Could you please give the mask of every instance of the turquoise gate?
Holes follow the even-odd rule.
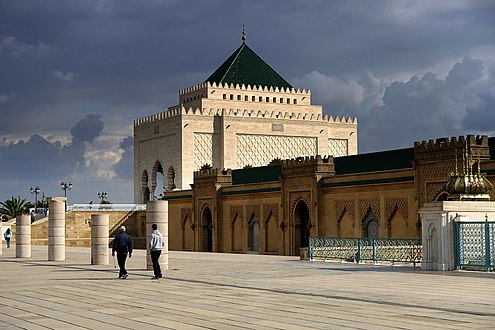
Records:
[[[482,268],[488,271],[494,271],[495,267],[495,222],[481,221],[477,222],[455,222],[455,265],[457,269],[468,268]]]
[[[379,261],[396,262],[410,262],[414,264],[421,263],[422,257],[422,247],[421,240],[417,239],[400,239],[378,238],[348,238],[326,237],[310,237],[309,244],[309,260],[319,260],[336,259],[359,262],[362,261],[371,261],[375,262]]]

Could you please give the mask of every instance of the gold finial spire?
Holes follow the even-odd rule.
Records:
[[[243,43],[245,42],[247,37],[246,38],[245,26],[243,23],[242,38]]]

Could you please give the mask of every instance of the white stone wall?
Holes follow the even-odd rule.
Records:
[[[422,269],[427,270],[443,271],[455,269],[454,222],[459,221],[463,222],[484,221],[486,216],[489,219],[495,219],[495,202],[475,201],[441,201],[437,202],[425,203],[419,211],[422,221],[422,234],[423,252]]]
[[[266,165],[275,158],[285,159],[318,154],[340,156],[357,154],[357,120],[353,118],[334,118],[323,115],[321,106],[311,104],[311,96],[309,91],[301,90],[282,91],[270,89],[255,89],[240,87],[202,84],[181,91],[179,100],[187,100],[191,104],[197,105],[196,109],[179,106],[172,107],[167,111],[134,121],[135,165],[134,203],[143,203],[143,189],[147,186],[142,177],[145,170],[148,174],[148,186],[152,195],[158,197],[167,185],[167,170],[172,167],[175,171],[175,184],[178,189],[188,189],[193,180],[193,173],[206,163],[219,168],[241,168],[247,165],[258,166]],[[156,175],[156,167],[158,163],[162,165],[164,176]],[[230,100],[230,94],[235,95],[234,100]],[[259,97],[264,97],[263,102],[259,102]],[[251,101],[256,95],[256,102]],[[270,102],[265,102],[268,96]]]

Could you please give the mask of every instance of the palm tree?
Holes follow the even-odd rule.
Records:
[[[13,218],[17,216],[17,215],[28,214],[30,205],[31,205],[27,200],[23,199],[19,196],[15,199],[12,195],[12,198],[3,202],[0,202],[0,214],[4,214]]]

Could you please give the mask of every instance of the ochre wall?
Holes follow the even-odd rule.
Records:
[[[118,228],[111,230],[114,226],[118,226],[122,225],[126,226],[128,234],[133,237],[133,241],[136,248],[143,248],[145,232],[145,211],[138,211],[134,212],[124,221],[129,212],[125,211],[71,211],[66,213],[66,220],[65,224],[66,234],[66,246],[78,246],[89,247],[91,244],[91,214],[95,214],[95,212],[104,213],[109,215],[109,224],[110,230],[109,237],[112,237],[118,233]],[[48,239],[48,218],[34,222],[31,227],[31,243],[34,245],[47,245]]]

